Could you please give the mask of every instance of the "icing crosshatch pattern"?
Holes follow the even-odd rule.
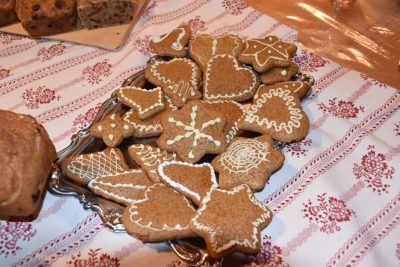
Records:
[[[317,81],[310,96],[301,103],[310,120],[310,133],[304,140],[285,147],[283,151],[286,158],[283,167],[270,178],[264,190],[255,196],[273,212],[273,220],[261,237],[261,251],[257,256],[240,259],[239,266],[318,266],[370,266],[376,264],[376,259],[385,259],[385,266],[398,266],[400,262],[400,183],[396,180],[399,176],[400,110],[400,93],[392,88],[299,47],[294,59],[302,71],[311,74]],[[30,114],[45,126],[59,151],[68,145],[72,134],[89,125],[99,104],[108,98],[128,77],[144,68],[149,56],[153,55],[149,45],[150,40],[177,27],[184,21],[190,25],[193,37],[205,33],[213,35],[236,34],[243,39],[262,38],[267,35],[275,35],[287,42],[296,42],[297,35],[295,31],[247,6],[243,0],[197,0],[185,1],[172,0],[168,1],[152,1],[125,44],[118,52],[110,52],[90,47],[83,47],[65,42],[34,40],[19,36],[0,33],[0,108]],[[56,266],[97,266],[133,266],[183,266],[163,244],[149,246],[125,234],[114,234],[104,227],[98,215],[84,209],[77,199],[48,194],[38,218],[31,222],[0,221],[0,263],[6,266],[37,266],[41,264]]]

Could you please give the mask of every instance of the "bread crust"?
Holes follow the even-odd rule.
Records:
[[[52,164],[56,157],[56,150],[47,133],[44,127],[40,124],[31,116],[18,114],[8,111],[0,110],[0,167],[0,178],[2,186],[0,188],[1,195],[0,202],[0,216],[27,216],[33,214],[40,205],[44,194],[44,188],[48,177],[50,173]]]

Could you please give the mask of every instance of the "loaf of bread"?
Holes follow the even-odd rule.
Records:
[[[0,26],[3,26],[17,21],[17,17],[14,11],[15,4],[15,0],[0,0]]]
[[[78,0],[78,14],[83,26],[90,29],[113,25],[122,24],[130,22],[133,18],[136,5],[136,0]]]
[[[34,118],[28,115],[17,114],[9,111],[0,110],[0,211],[0,217],[11,216],[26,216],[34,214],[41,205],[45,190],[45,184],[50,173],[52,164],[56,157],[56,153],[55,148],[48,135],[44,127],[37,122]]]
[[[55,34],[70,31],[76,28],[77,13],[76,10],[76,0],[16,0],[16,5],[15,10],[20,21],[25,30],[32,36],[35,37]]]

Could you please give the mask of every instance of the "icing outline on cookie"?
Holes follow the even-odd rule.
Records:
[[[144,125],[130,120],[129,118],[135,111],[132,109],[125,113],[123,120],[127,122],[133,126],[135,130],[136,133],[139,132],[144,135],[147,133],[151,134],[155,133],[159,133],[162,132],[163,128],[162,128],[161,124],[148,125]]]
[[[155,184],[153,185],[148,187],[146,191],[145,192],[145,198],[140,200],[138,200],[131,204],[129,208],[130,216],[129,215],[130,222],[135,224],[141,227],[149,229],[155,231],[164,231],[183,230],[187,230],[189,229],[189,225],[185,226],[180,226],[182,225],[178,224],[173,227],[170,226],[164,223],[162,227],[163,228],[158,228],[152,227],[152,221],[147,224],[143,224],[139,223],[144,219],[140,217],[139,218],[135,220],[131,217],[134,215],[138,215],[137,209],[137,205],[136,204],[145,202],[149,200],[148,196],[148,192],[152,190],[154,188],[152,187],[161,186],[167,186],[165,185],[159,184]],[[194,210],[193,206],[191,204],[187,199],[177,192],[171,189],[172,192],[179,195],[180,196],[186,201],[187,206]]]
[[[251,106],[251,110],[246,113],[244,120],[249,123],[256,123],[260,126],[264,126],[269,129],[274,127],[275,131],[279,132],[283,130],[290,135],[293,131],[293,128],[300,128],[301,124],[300,121],[303,117],[300,108],[295,108],[296,104],[294,102],[294,96],[292,96],[290,90],[285,90],[281,88],[277,88],[275,89],[271,89],[267,92],[260,95],[256,100],[256,104]],[[290,120],[286,122],[282,122],[279,124],[274,120],[270,120],[266,118],[259,118],[261,117],[255,114],[261,106],[273,97],[278,97],[284,100],[290,114]]]
[[[119,96],[134,107],[134,109],[138,112],[139,116],[143,116],[148,112],[156,108],[160,107],[164,107],[164,95],[162,90],[161,87],[157,87],[153,89],[143,89],[139,87],[131,86],[127,87],[121,87],[119,90]],[[125,90],[135,90],[140,91],[146,93],[151,93],[155,91],[159,92],[158,93],[158,100],[154,104],[149,107],[143,109],[141,105],[125,95],[123,92]]]
[[[183,27],[179,27],[166,34],[161,37],[162,36],[156,36],[152,38],[152,41],[155,43],[159,43],[161,42],[170,36],[174,31],[179,30],[180,32],[176,40],[176,41],[171,44],[171,49],[174,49],[175,51],[179,51],[183,49],[183,45],[180,43],[183,37],[185,36],[186,32],[184,28]]]
[[[98,177],[107,176],[123,172],[125,171],[119,163],[124,161],[116,154],[115,149],[110,149],[110,156],[106,155],[104,151],[96,153],[83,155],[78,156],[77,158],[69,163],[67,167],[68,171],[78,176],[82,180],[90,180],[94,179]],[[85,170],[83,166],[87,166]],[[78,164],[81,166],[74,166]],[[89,157],[88,159],[85,157]]]
[[[261,163],[266,161],[269,162],[268,155],[272,152],[269,152],[268,143],[261,142],[255,139],[245,138],[247,139],[241,139],[233,143],[229,146],[225,152],[221,153],[221,164],[224,169],[232,173],[245,173],[253,169],[258,167]]]
[[[219,54],[221,55],[216,55],[210,58],[209,62],[207,63],[207,67],[205,75],[204,88],[204,97],[208,100],[221,100],[221,98],[230,99],[236,97],[240,97],[247,94],[254,94],[251,92],[256,90],[255,86],[256,86],[257,81],[257,77],[254,73],[253,71],[248,68],[244,67],[240,67],[238,62],[235,57],[232,56],[227,54]],[[208,88],[208,84],[210,80],[210,74],[212,66],[212,64],[216,58],[224,58],[226,57],[231,58],[234,64],[234,69],[237,71],[245,71],[251,74],[252,80],[251,85],[247,88],[239,93],[223,94],[209,94]]]
[[[263,205],[257,200],[255,198],[250,188],[246,185],[242,184],[242,185],[236,187],[231,190],[225,190],[216,188],[212,188],[203,199],[201,208],[197,210],[196,215],[192,218],[192,222],[197,228],[206,232],[210,235],[211,245],[214,250],[218,253],[225,251],[232,247],[236,245],[257,249],[257,244],[260,242],[258,237],[259,231],[257,227],[266,221],[270,220],[272,216],[272,212]],[[207,205],[211,200],[211,196],[214,191],[219,191],[225,193],[229,195],[234,195],[242,191],[242,190],[246,190],[248,192],[249,200],[254,204],[261,208],[265,212],[256,220],[251,222],[252,228],[252,237],[253,241],[246,239],[242,241],[236,240],[231,240],[227,243],[222,245],[223,246],[218,247],[218,242],[215,240],[216,232],[212,227],[203,224],[198,221],[199,217],[202,215],[203,211],[207,209]]]
[[[168,117],[168,123],[174,123],[177,127],[182,129],[186,131],[184,135],[178,135],[173,139],[166,140],[167,145],[172,145],[182,140],[190,137],[194,135],[193,139],[192,148],[188,154],[188,158],[192,159],[194,158],[193,149],[196,146],[199,139],[204,138],[214,143],[217,147],[221,147],[221,142],[213,138],[213,136],[201,132],[210,126],[216,125],[217,123],[221,123],[222,119],[218,117],[214,119],[202,123],[200,130],[196,128],[196,118],[198,107],[197,105],[192,105],[190,116],[191,120],[189,125],[185,125],[182,121],[176,120],[172,117]]]
[[[181,184],[176,182],[167,176],[164,172],[164,167],[172,165],[178,165],[199,168],[206,167],[208,168],[210,172],[210,176],[212,184],[211,188],[217,188],[218,184],[216,178],[214,169],[210,163],[194,164],[189,163],[187,162],[171,161],[167,161],[162,163],[158,166],[158,173],[163,179],[162,181],[167,184],[174,188],[178,188],[189,195],[195,199],[199,202],[201,201],[201,196],[197,193],[193,191]]]

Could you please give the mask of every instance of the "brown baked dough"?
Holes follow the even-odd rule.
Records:
[[[70,31],[76,28],[77,11],[76,10],[76,0],[16,0],[16,5],[15,10],[20,21],[25,30],[32,36],[35,37],[55,34]]]
[[[17,21],[17,19],[16,15],[14,11],[15,4],[15,0],[0,0],[0,26],[3,26]]]
[[[56,153],[55,148],[48,135],[44,127],[40,124],[31,116],[18,114],[8,111],[0,110],[0,211],[0,216],[26,216],[34,214],[40,205],[44,194],[44,188],[51,169],[52,163],[56,158]]]

